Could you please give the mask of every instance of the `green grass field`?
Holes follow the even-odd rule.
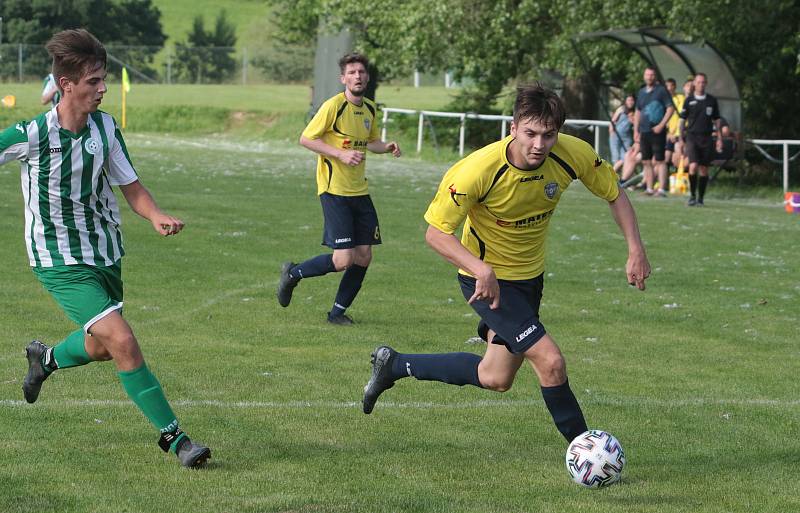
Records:
[[[478,320],[461,298],[452,268],[425,246],[423,213],[447,164],[407,157],[369,156],[368,172],[384,238],[351,313],[357,325],[333,328],[324,321],[340,278],[332,275],[302,282],[289,309],[278,307],[274,294],[280,262],[319,254],[321,218],[313,177],[313,157],[293,142],[244,140],[234,135],[220,137],[129,133],[128,146],[142,178],[165,210],[183,218],[188,226],[180,236],[163,240],[124,206],[126,315],[188,433],[214,448],[209,468],[188,472],[157,448],[155,431],[127,399],[110,362],[57,372],[47,381],[36,405],[24,404],[20,387],[26,368],[22,347],[34,336],[52,344],[74,328],[27,268],[18,165],[0,166],[0,258],[7,270],[0,292],[0,508],[2,512],[497,512],[727,512],[800,510],[795,472],[800,452],[799,316],[800,288],[797,253],[800,225],[774,201],[719,201],[711,189],[706,209],[686,209],[681,199],[633,199],[654,270],[645,293],[625,284],[625,245],[605,205],[577,185],[567,193],[552,222],[542,319],[567,357],[571,382],[591,427],[608,430],[622,440],[628,459],[622,484],[595,492],[571,484],[564,467],[565,443],[552,425],[531,370],[523,368],[513,389],[504,394],[405,379],[385,394],[370,417],[360,412],[361,390],[369,375],[369,354],[377,344],[388,343],[405,352],[484,351],[468,343]]]

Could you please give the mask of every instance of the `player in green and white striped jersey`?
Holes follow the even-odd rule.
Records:
[[[26,348],[29,370],[23,382],[24,397],[30,403],[36,402],[43,382],[53,371],[87,364],[93,361],[115,360],[120,380],[131,399],[160,432],[159,446],[165,451],[175,452],[184,466],[202,466],[211,454],[208,448],[192,441],[183,433],[158,381],[148,368],[132,330],[122,316],[123,294],[121,259],[124,253],[120,228],[120,212],[112,187],[119,187],[133,211],[150,221],[156,231],[165,236],[178,234],[185,225],[181,220],[163,213],[138,178],[115,120],[110,115],[97,110],[106,91],[106,52],[101,43],[86,30],[68,30],[57,33],[46,46],[53,59],[53,72],[63,97],[53,109],[27,122],[22,121],[0,133],[0,165],[14,159],[22,162],[21,180],[25,211],[25,238],[29,260],[35,275],[71,319],[81,327],[52,348],[38,341],[31,342]]]

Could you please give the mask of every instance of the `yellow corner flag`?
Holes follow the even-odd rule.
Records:
[[[126,95],[130,90],[130,83],[126,67],[122,67],[122,122],[121,124],[123,129],[126,128]]]

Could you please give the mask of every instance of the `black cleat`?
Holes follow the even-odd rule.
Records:
[[[354,321],[348,316],[343,314],[332,316],[329,311],[327,318],[327,322],[331,324],[343,326],[349,325],[353,325]]]
[[[687,205],[688,207],[692,207],[697,205],[697,200],[693,197],[692,197],[688,200]]]
[[[45,370],[42,364],[42,357],[50,347],[37,340],[32,340],[25,349],[29,367],[22,386],[24,397],[28,403],[34,403],[37,399],[43,383],[51,373]]]
[[[176,450],[176,454],[183,466],[189,468],[199,468],[205,465],[206,461],[211,457],[211,452],[210,448],[206,447],[201,444],[191,441],[187,435],[178,444]]]
[[[371,353],[372,374],[370,379],[364,388],[363,406],[363,410],[365,414],[371,413],[379,396],[386,390],[390,389],[394,386],[395,380],[392,376],[392,364],[398,353],[388,346],[380,346]]]
[[[277,291],[277,297],[279,304],[283,307],[288,307],[292,297],[293,290],[296,286],[299,280],[292,279],[290,275],[290,270],[296,265],[292,262],[285,262],[282,266]]]
[[[703,199],[698,199],[696,205],[696,206],[701,207],[705,206],[704,205],[704,203]]]

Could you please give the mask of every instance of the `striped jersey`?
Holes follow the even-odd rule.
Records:
[[[60,127],[56,107],[30,121],[22,121],[0,133],[0,165],[13,160],[21,160],[21,181],[25,214],[25,238],[30,264],[35,267],[82,264],[97,266],[109,266],[119,260],[124,253],[120,228],[121,217],[116,199],[111,187],[133,183],[138,177],[129,158],[124,141],[115,121],[109,114],[99,111],[89,114],[86,126],[77,134]]]
[[[367,98],[363,98],[362,104],[358,106],[348,101],[343,91],[325,102],[304,130],[302,135],[309,139],[318,139],[335,148],[360,151],[366,153],[368,143],[378,139],[380,135],[376,120],[377,109],[375,103]],[[365,176],[365,159],[355,166],[350,166],[334,158],[318,155],[317,174],[318,195],[326,192],[337,195],[348,196],[368,195],[367,180]]]
[[[593,194],[608,201],[614,201],[619,193],[616,174],[610,164],[599,158],[590,145],[575,137],[562,133],[543,163],[537,169],[525,170],[515,167],[508,158],[508,147],[514,138],[510,136],[476,151],[451,167],[445,175],[424,217],[427,222],[444,233],[453,234],[463,222],[461,242],[472,254],[491,265],[498,279],[523,280],[535,277],[544,271],[545,247],[547,229],[563,192],[576,180],[580,180]],[[462,269],[460,274],[469,274]]]

